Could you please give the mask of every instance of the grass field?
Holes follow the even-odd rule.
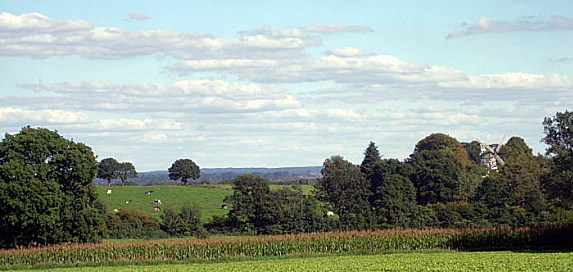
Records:
[[[233,193],[231,186],[127,186],[114,186],[110,187],[104,186],[99,186],[96,188],[101,200],[106,204],[108,210],[126,208],[141,211],[157,219],[164,213],[160,211],[154,211],[154,206],[159,206],[163,209],[169,207],[178,210],[184,203],[189,202],[195,203],[201,212],[203,221],[207,221],[214,215],[225,215],[229,211],[221,208],[225,197]],[[163,204],[159,205],[154,203],[154,199],[160,199]],[[112,190],[112,194],[105,194],[108,189]],[[129,204],[124,203],[127,200],[132,200]],[[144,194],[149,191],[154,191],[150,194]]]
[[[466,252],[444,251],[434,251],[432,252],[415,252],[369,255],[341,255],[302,257],[287,257],[251,258],[240,260],[220,262],[206,262],[183,264],[129,265],[123,266],[68,268],[49,269],[43,271],[90,272],[96,272],[160,271],[300,271],[499,271],[570,271],[573,267],[573,252],[512,252],[508,251],[488,252]]]
[[[137,210],[145,213],[159,220],[163,212],[153,210],[156,205],[162,208],[169,207],[178,210],[184,203],[189,202],[195,203],[199,209],[201,213],[203,221],[206,222],[214,215],[226,215],[229,210],[221,209],[225,197],[233,194],[232,185],[212,185],[210,186],[114,186],[110,187],[106,186],[97,186],[96,189],[101,199],[106,205],[109,211],[123,208]],[[309,185],[301,185],[303,192],[310,194],[313,187]],[[276,190],[289,185],[271,185],[271,189]],[[154,199],[160,199],[162,203],[161,205],[154,204]],[[111,194],[105,194],[108,189],[112,190]],[[146,195],[147,191],[153,191],[153,193]],[[132,200],[129,204],[124,203],[127,200]]]

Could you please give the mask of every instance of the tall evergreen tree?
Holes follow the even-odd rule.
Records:
[[[371,179],[372,177],[373,168],[376,164],[381,162],[381,156],[375,143],[371,141],[368,146],[364,153],[364,158],[361,164],[361,169],[360,167],[361,172],[365,175],[367,179]]]
[[[416,191],[412,183],[408,178],[412,171],[410,166],[395,159],[391,159],[381,160],[378,149],[372,141],[364,153],[365,156],[361,166],[361,171],[369,182],[371,187],[372,195],[369,199],[378,223],[389,227],[394,226],[409,227],[411,220],[415,213],[416,208]]]

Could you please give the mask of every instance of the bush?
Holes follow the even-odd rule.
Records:
[[[197,207],[192,204],[188,203],[183,205],[179,213],[170,208],[164,210],[162,229],[169,234],[175,236],[195,236],[201,238],[207,238],[207,233],[201,221],[200,213]]]
[[[116,238],[120,239],[127,238],[162,238],[168,236],[160,229],[160,225],[157,220],[142,212],[128,209],[121,209],[116,212],[106,214],[106,236],[109,238]]]

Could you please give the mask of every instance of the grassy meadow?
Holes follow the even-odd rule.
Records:
[[[169,207],[178,210],[184,203],[189,202],[195,203],[199,209],[201,213],[203,221],[206,222],[214,215],[226,215],[229,209],[221,209],[225,197],[233,194],[232,185],[212,185],[168,186],[163,185],[159,186],[97,186],[96,189],[100,198],[106,205],[109,212],[115,209],[129,209],[141,211],[159,220],[163,212],[154,210],[155,205],[162,208]],[[310,194],[313,188],[311,185],[301,185],[303,192]],[[277,190],[284,187],[292,187],[292,185],[271,185],[271,190]],[[155,199],[160,199],[163,204],[159,205],[154,203]],[[112,194],[106,194],[108,189],[112,190]],[[144,194],[149,191],[154,191],[150,194]],[[132,201],[129,203],[125,203],[127,199]]]
[[[110,187],[104,186],[98,186],[97,191],[101,200],[106,204],[108,211],[116,209],[131,209],[143,212],[159,220],[163,212],[153,210],[156,205],[163,209],[167,207],[178,209],[186,202],[194,203],[200,209],[203,221],[206,221],[214,215],[224,215],[229,211],[221,208],[224,198],[234,193],[230,186],[114,186]],[[154,203],[155,199],[160,199],[163,204],[159,205]],[[112,194],[106,194],[108,189],[112,190]],[[144,194],[149,191],[154,191],[150,194]],[[126,200],[132,201],[126,204]]]

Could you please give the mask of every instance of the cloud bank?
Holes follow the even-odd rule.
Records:
[[[462,28],[449,33],[446,37],[447,40],[464,36],[485,34],[490,33],[515,32],[526,31],[534,31],[538,32],[553,31],[569,31],[573,30],[573,18],[557,16],[555,16],[545,20],[535,17],[524,17],[514,21],[500,21],[487,17],[480,17],[474,24],[462,24]]]

